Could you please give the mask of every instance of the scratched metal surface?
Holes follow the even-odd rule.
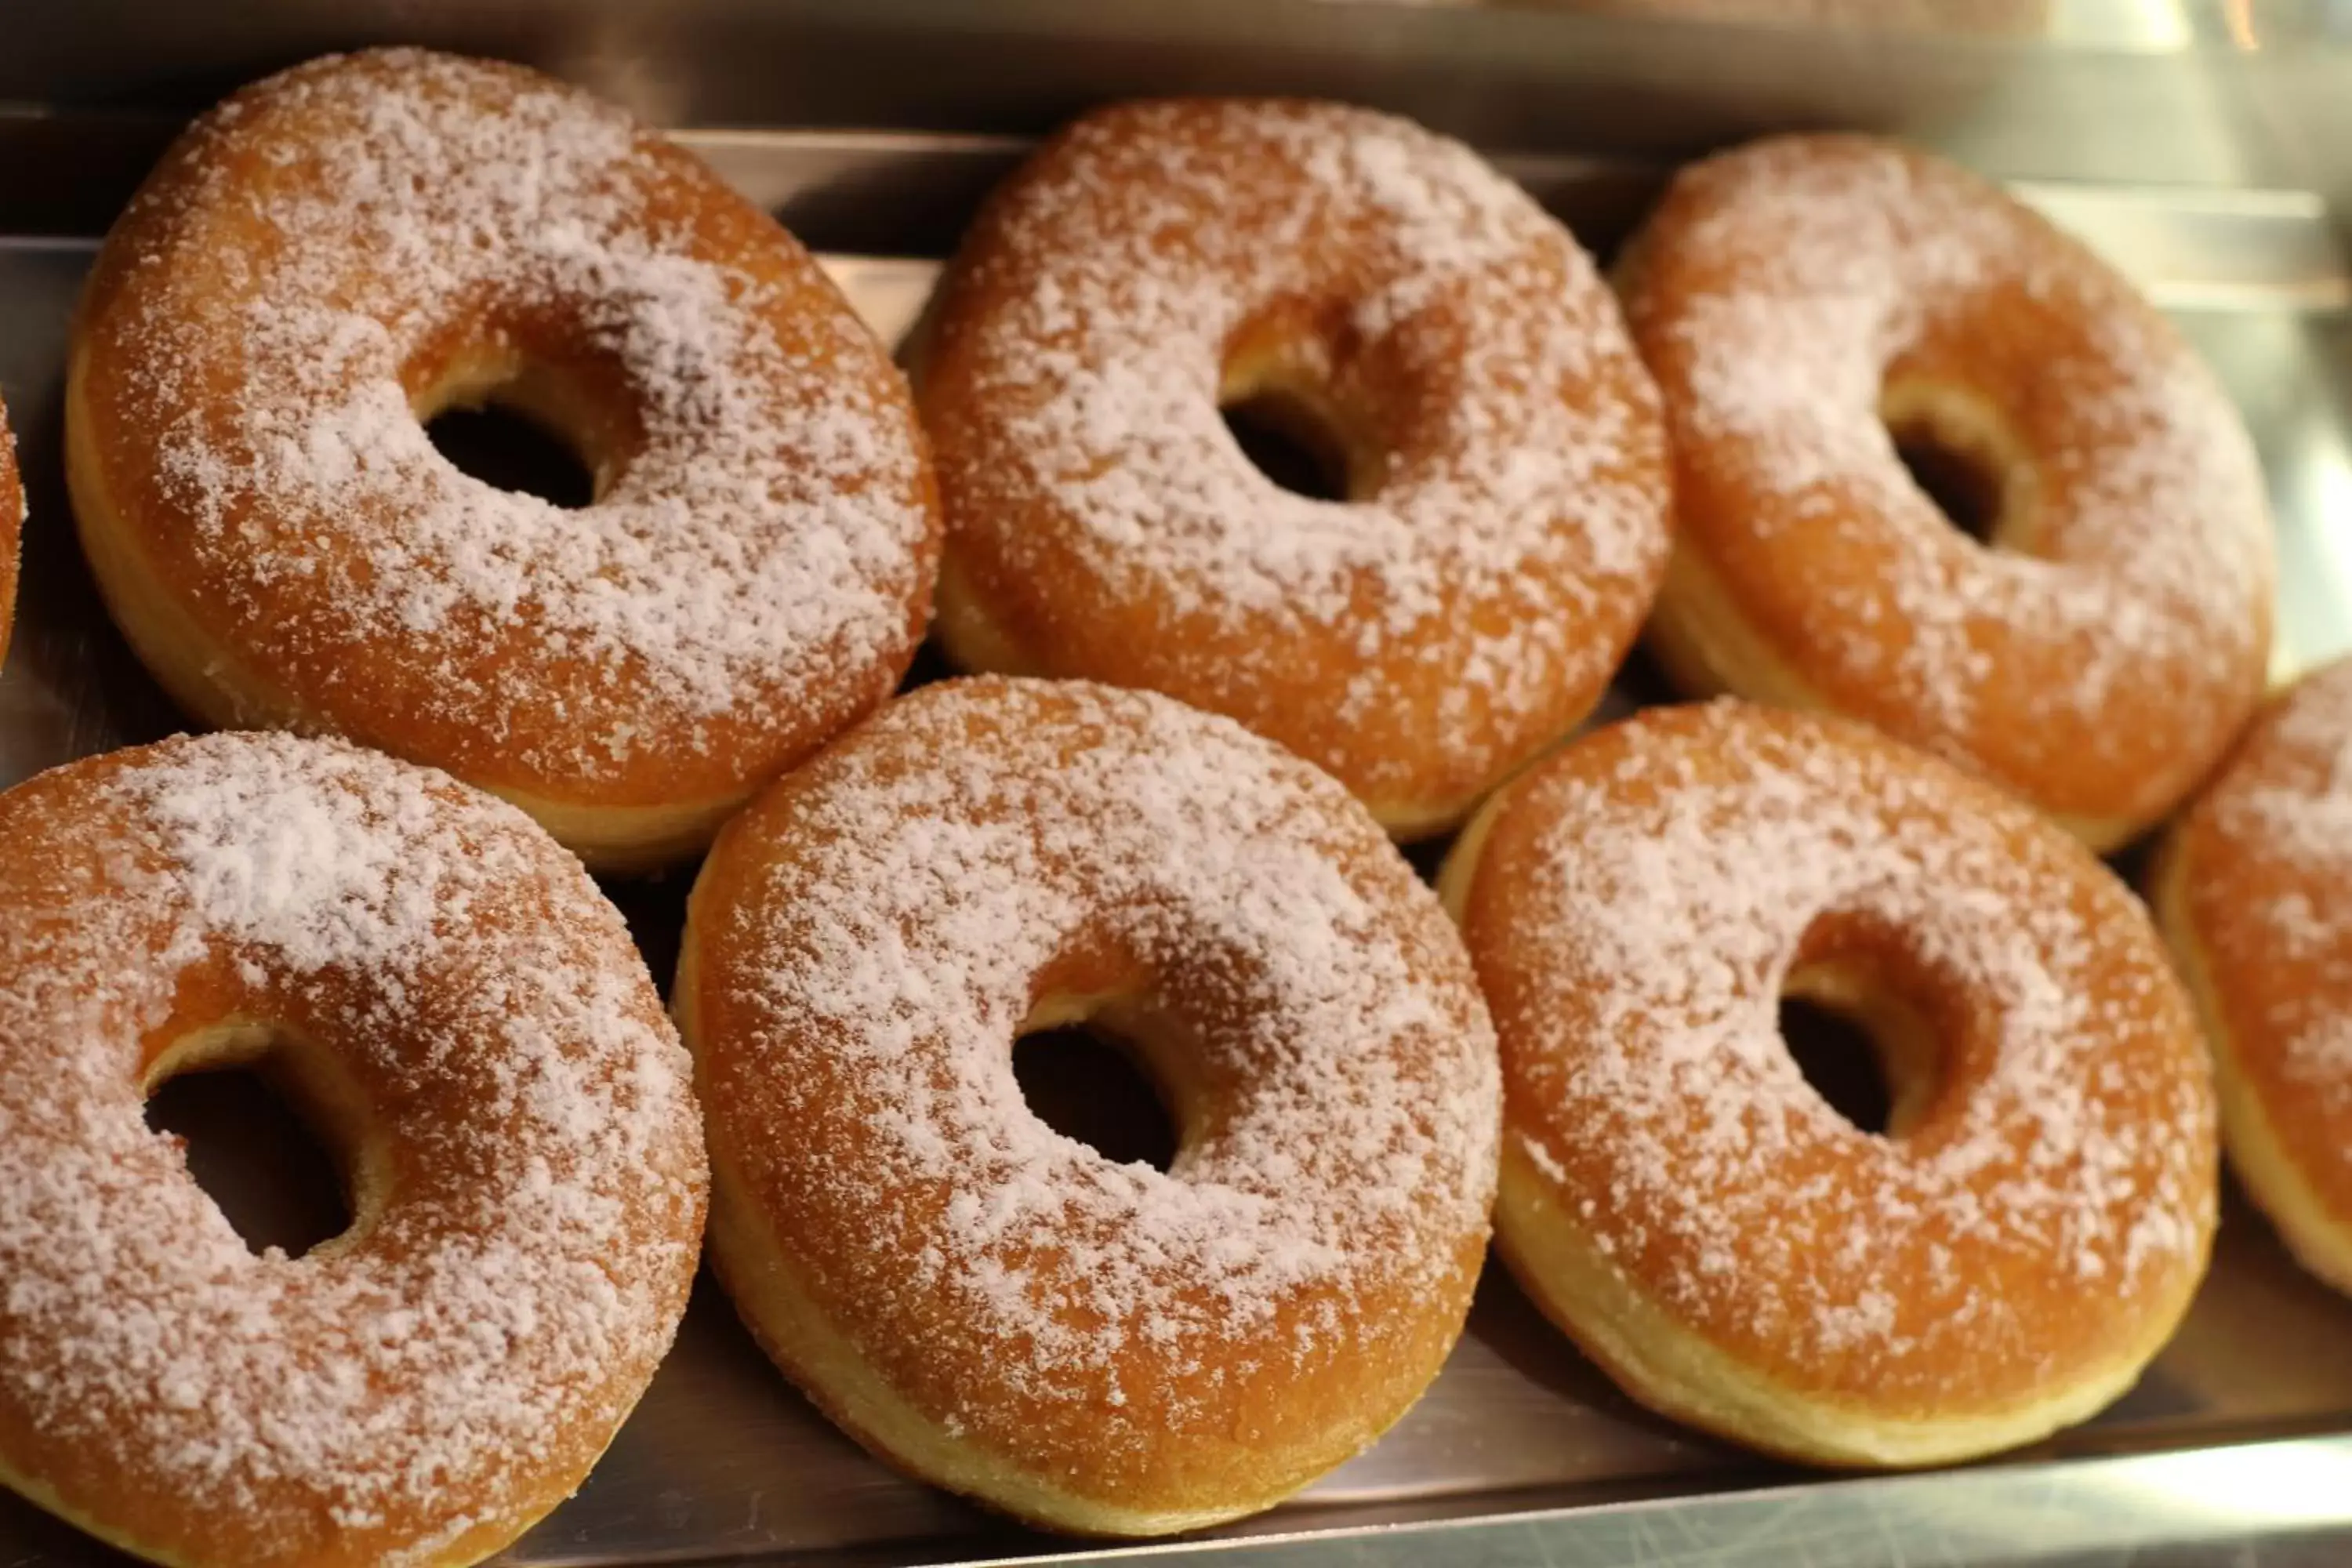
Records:
[[[2115,1410],[2019,1462],[1935,1478],[1828,1483],[1777,1471],[1675,1430],[1633,1407],[1542,1322],[1500,1273],[1486,1281],[1464,1342],[1423,1404],[1381,1445],[1283,1509],[1200,1548],[1253,1568],[1544,1563],[2204,1562],[2229,1542],[2233,1561],[2278,1564],[2352,1559],[2352,1442],[2320,1439],[2243,1448],[2218,1447],[2275,1435],[2352,1431],[2352,1310],[2291,1266],[2261,1222],[2231,1202],[2212,1276],[2178,1340]],[[769,1369],[708,1284],[650,1393],[586,1488],[509,1554],[512,1563],[981,1562],[1065,1552],[889,1473],[837,1435]],[[2352,647],[2352,321],[2345,261],[2324,205],[2295,190],[2189,192],[2046,184],[2024,193],[2111,254],[2174,312],[2242,405],[2260,443],[2281,527],[2283,669]],[[0,678],[0,785],[65,759],[167,733],[180,723],[107,624],[77,553],[58,468],[58,400],[69,310],[92,240],[10,233],[0,209],[0,377],[26,461],[32,505],[19,634]],[[1016,148],[994,139],[742,132],[689,137],[742,186],[812,237],[947,236]],[[1582,159],[1541,157],[1513,165],[1599,248],[1613,243],[1656,184],[1654,168]],[[828,264],[879,333],[895,342],[922,308],[937,263],[919,257],[835,256]],[[0,1566],[59,1568],[112,1559],[24,1505],[0,1498]],[[667,973],[683,879],[617,887],[657,973]],[[902,205],[905,220],[877,218],[881,203]]]

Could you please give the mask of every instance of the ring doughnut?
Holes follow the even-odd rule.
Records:
[[[1848,714],[1995,780],[2105,850],[2163,816],[2213,766],[2261,699],[2270,640],[2273,565],[2264,489],[2250,441],[2226,396],[2170,325],[2090,251],[1988,183],[1926,154],[1854,136],[1797,136],[1769,141],[1685,168],[1629,250],[1620,276],[1633,332],[1663,393],[1675,447],[1676,543],[1650,637],[1677,685]],[[1956,465],[1983,511],[1988,544],[1964,535],[1906,469],[1897,443]]]
[[[0,1483],[115,1546],[177,1568],[418,1568],[478,1562],[572,1492],[645,1389],[681,1317],[698,1254],[707,1179],[686,1060],[621,920],[570,856],[515,810],[434,773],[331,741],[219,733],[70,763],[0,795]],[[257,1062],[345,1150],[351,1228],[302,1256],[251,1251],[191,1176],[183,1147],[142,1120],[147,1093],[178,1072]]]
[[[1139,1536],[1200,1526],[1265,1508],[1370,1443],[1420,1396],[1460,1332],[1487,1237],[1497,1109],[1493,1039],[1456,934],[1376,824],[1329,778],[1234,724],[1152,695],[1080,684],[978,679],[927,687],[895,702],[765,794],[723,831],[693,893],[673,1006],[696,1060],[714,1161],[713,1261],[746,1320],[776,1363],[854,1437],[904,1469],[1035,1523],[1087,1533]],[[1087,1019],[1128,1045],[1160,1088],[1180,1137],[1171,1169],[1113,1163],[1033,1116],[1011,1071],[1016,1037]]]
[[[940,634],[949,656],[966,668],[1080,678],[1156,690],[1235,719],[1336,774],[1399,837],[1450,827],[1503,775],[1582,721],[1599,699],[1645,615],[1667,554],[1668,472],[1656,401],[1604,285],[1568,232],[1466,148],[1387,115],[1301,101],[1192,100],[1123,104],[1087,116],[1050,142],[985,206],[951,266],[918,353],[917,393],[934,442],[950,529],[942,567]],[[1219,414],[1242,406],[1325,450],[1346,499],[1322,500],[1283,489],[1253,467]]]
[[[26,513],[5,402],[0,402],[0,661],[4,661],[10,640],[16,598],[21,528]]]
[[[2200,1012],[2216,1063],[2224,1143],[2243,1186],[2305,1267],[2338,1289],[2352,1294],[2352,660],[2308,675],[2267,710],[2214,782],[2170,833],[2151,883],[2153,900]]]
[[[1543,1310],[1634,1397],[1669,1415],[1770,1453],[1840,1466],[1948,1462],[2027,1442],[2090,1415],[2126,1389],[2177,1325],[2203,1271],[2215,1219],[2217,1172],[2211,1091],[2191,1012],[2143,908],[2077,843],[1999,790],[1848,721],[1726,701],[1649,711],[1580,741],[1516,780],[1474,820],[1442,878],[1493,1013],[1504,1060],[1505,1142],[1496,1222],[1498,1248]],[[1775,1019],[1781,997],[1799,996],[1853,1020],[1880,1047],[1895,1110],[1883,1136],[1846,1121],[1807,1083]]]
[[[517,68],[400,49],[318,60],[241,91],[181,138],[111,233],[89,285],[74,337],[67,409],[69,479],[85,545],[113,613],[150,668],[184,707],[215,725],[333,731],[452,773],[517,802],[598,868],[641,868],[698,851],[730,811],[895,689],[924,629],[937,555],[937,499],[911,404],[897,372],[807,253],[693,156],[588,96]],[[593,479],[593,503],[574,510],[472,479],[435,448],[424,426],[444,411],[488,403],[528,416],[572,447]]]

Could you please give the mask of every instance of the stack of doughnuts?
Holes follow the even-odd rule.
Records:
[[[66,466],[85,553],[131,646],[213,735],[70,763],[0,797],[0,1482],[122,1548],[175,1565],[478,1562],[578,1485],[675,1331],[702,1239],[753,1335],[827,1416],[889,1463],[1029,1522],[1118,1537],[1196,1529],[1272,1506],[1376,1440],[1427,1388],[1462,1331],[1490,1236],[1535,1302],[1637,1400],[1763,1451],[1837,1466],[1935,1464],[2025,1443],[2102,1408],[2137,1378],[2189,1308],[2214,1230],[2219,1141],[2314,1269],[2352,1289],[2352,680],[2336,671],[2267,714],[2169,838],[2154,887],[2187,988],[2146,909],[2095,856],[2168,817],[2231,751],[2263,696],[2273,567],[2259,471],[2227,400],[2168,325],[2105,265],[1987,184],[1924,154],[1858,137],[1790,137],[1706,160],[1678,177],[1608,282],[1563,227],[1467,147],[1385,114],[1294,100],[1116,105],[1053,138],[979,213],[899,373],[796,241],[690,155],[610,107],[519,68],[399,49],[316,61],[243,90],[185,133],[125,212],[90,277],[68,366]],[[141,1110],[172,1074],[243,1063],[269,1070],[343,1151],[351,1227],[301,1258],[249,1252]],[[1113,1160],[1041,1121],[1012,1072],[1018,1039],[1075,1026],[1132,1057],[1175,1125],[1167,1168]],[[470,478],[432,443],[436,416],[488,404],[536,421],[580,458],[592,499],[573,510]],[[1879,1049],[1894,1107],[1883,1131],[1849,1122],[1805,1079],[1775,1011],[1794,996],[1850,1018]],[[593,870],[636,873],[700,856],[668,1017]],[[1638,637],[1694,697],[1578,737]],[[1320,468],[1318,494],[1261,472],[1235,431],[1275,426]],[[937,591],[939,647],[966,676],[898,695]],[[1396,842],[1459,829],[1434,889]],[[0,441],[0,589],[22,506]]]

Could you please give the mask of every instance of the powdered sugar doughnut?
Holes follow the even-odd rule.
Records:
[[[782,1368],[855,1437],[907,1469],[1039,1524],[1132,1536],[1199,1526],[1266,1507],[1370,1443],[1420,1395],[1458,1335],[1485,1250],[1497,1112],[1494,1041],[1456,935],[1375,824],[1328,777],[1232,724],[1154,696],[1071,683],[969,679],[906,696],[766,794],[723,831],[694,891],[673,1005],[698,1063],[714,1160],[713,1260],[748,1322]],[[1034,1117],[1011,1072],[1015,1037],[1086,1017],[1129,1043],[1160,1087],[1181,1136],[1172,1169],[1114,1163]]]
[[[518,802],[594,865],[629,868],[691,854],[742,799],[893,690],[923,631],[937,551],[937,502],[910,402],[887,357],[800,246],[691,155],[590,97],[516,68],[402,50],[319,60],[246,89],[196,123],[153,174],[103,249],[78,324],[68,398],[68,467],[84,541],[113,612],[148,664],[187,708],[214,723],[332,731],[447,770]],[[423,425],[443,409],[508,405],[565,438],[594,476],[594,503],[572,510],[469,478],[435,450]]]
[[[1844,712],[1990,777],[2054,816],[2095,847],[2111,847],[2163,815],[2211,768],[2261,697],[2271,630],[2273,550],[2260,470],[2235,410],[2171,327],[2089,251],[1987,183],[1924,154],[1862,138],[1818,136],[1774,139],[1685,169],[1632,247],[1621,279],[1633,331],[1664,395],[1675,448],[1677,543],[1651,635],[1680,685]],[[1899,462],[1890,426],[1964,458],[1990,491],[1990,549],[1952,528]]]
[[[1666,1414],[1768,1451],[1836,1465],[1913,1465],[1957,1459],[2030,1441],[2091,1414],[2126,1390],[2177,1325],[2204,1269],[2215,1217],[2217,1163],[2211,1091],[2190,1011],[2144,910],[2079,844],[1997,790],[1852,723],[1729,702],[1649,711],[1584,739],[1517,780],[1473,822],[1442,881],[1491,1005],[1503,1055],[1507,1111],[1496,1243],[1539,1305],[1633,1395]],[[1809,1085],[1780,1036],[1775,1010],[1786,994],[1847,1015],[1880,1046],[1895,1110],[1883,1136],[1846,1122]]]
[[[20,531],[26,512],[16,466],[5,402],[0,402],[0,660],[5,658],[10,637],[16,596]]]
[[[1667,471],[1656,402],[1604,287],[1572,238],[1522,193],[1461,145],[1371,111],[1305,102],[1202,100],[1118,105],[1068,128],[996,195],[967,236],[938,303],[916,377],[949,511],[940,634],[965,668],[1076,677],[1158,690],[1237,719],[1338,775],[1395,834],[1419,836],[1454,825],[1491,784],[1590,712],[1638,628],[1666,559]],[[1328,445],[1347,475],[1345,503],[1288,492],[1253,468],[1218,413],[1252,403]]]
[[[491,1554],[573,1491],[645,1388],[682,1314],[698,1249],[706,1177],[687,1063],[623,922],[571,857],[518,812],[437,774],[336,742],[226,733],[77,762],[0,795],[0,1481],[118,1547],[184,1568],[463,1564]],[[352,1228],[300,1258],[251,1252],[190,1176],[181,1145],[145,1125],[145,1094],[176,1072],[260,1058],[346,1151]]]
[[[2159,918],[2200,1006],[2218,1069],[2222,1131],[2234,1170],[2302,1262],[2337,1289],[2352,1294],[2352,660],[2307,675],[2260,719],[2222,772],[2172,831],[2150,885]]]

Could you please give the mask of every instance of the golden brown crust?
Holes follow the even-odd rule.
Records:
[[[507,794],[600,864],[641,864],[698,847],[724,813],[893,689],[926,626],[940,530],[935,488],[904,384],[810,256],[693,156],[584,95],[517,68],[393,50],[316,62],[245,89],[196,124],[154,171],[100,253],[78,321],[68,396],[68,465],[77,514],[110,606],[163,682],[205,720],[338,731]],[[488,400],[517,407],[572,444],[595,479],[595,503],[572,512],[462,476],[420,434],[436,413]]]
[[[1676,548],[1650,635],[1679,686],[1845,713],[1996,780],[2104,849],[2159,818],[2211,768],[2261,697],[2271,637],[2272,544],[2259,468],[2233,408],[2168,323],[2088,250],[1989,184],[1922,153],[1865,138],[1778,138],[1686,168],[1635,240],[1619,278],[1633,333],[1663,393],[1675,441]],[[1990,549],[1955,529],[1903,469],[1890,428],[1963,457],[1989,489]]]
[[[2151,896],[2200,1009],[2221,1081],[2223,1135],[2234,1170],[2300,1260],[2336,1288],[2352,1294],[2352,662],[2340,662],[2306,676],[2265,710],[2210,785],[2170,833],[2151,880]]]
[[[496,1552],[575,1490],[644,1389],[681,1317],[698,1255],[707,1184],[687,1066],[622,921],[569,856],[519,814],[440,775],[331,742],[217,734],[69,763],[0,796],[0,1483],[119,1547],[182,1568],[463,1565]],[[182,1148],[146,1129],[145,1097],[174,1073],[250,1061],[273,1072],[345,1156],[352,1227],[300,1258],[251,1253],[190,1176]]]
[[[1279,100],[1187,100],[1114,106],[1067,128],[994,195],[966,236],[929,321],[916,374],[950,519],[940,624],[950,655],[970,668],[1087,679],[1160,691],[1236,719],[1333,772],[1399,837],[1419,837],[1455,824],[1492,784],[1588,714],[1636,632],[1665,560],[1666,465],[1654,398],[1604,287],[1567,232],[1466,149],[1401,121],[1336,105]],[[1314,431],[1346,479],[1340,503],[1293,495],[1256,471],[1218,418],[1219,405],[1255,404]]]
[[[2213,1102],[2188,1006],[2140,907],[2082,847],[1997,791],[1851,723],[1727,702],[1652,711],[1585,738],[1515,781],[1473,822],[1443,879],[1496,1020],[1504,1059],[1506,1145],[1497,1240],[1537,1300],[1645,1403],[1752,1446],[1815,1461],[1867,1465],[1937,1463],[2032,1440],[2119,1394],[2171,1332],[2203,1272],[2214,1217]],[[1934,1067],[1884,1136],[1846,1123],[1806,1083],[1779,1035],[1779,999],[1800,993],[1918,1037],[1899,1043]]]
[[[770,1354],[860,1441],[912,1472],[1038,1523],[1081,1532],[1138,1536],[1194,1527],[1265,1508],[1370,1443],[1418,1397],[1458,1335],[1484,1251],[1496,1113],[1491,1038],[1456,937],[1377,826],[1329,780],[1235,726],[1147,694],[992,678],[929,687],[892,705],[765,795],[724,830],[694,892],[674,1006],[698,1062],[717,1175],[711,1243],[723,1279]],[[1085,1017],[1136,1045],[1168,1088],[1181,1145],[1171,1173],[1114,1163],[1037,1122],[1009,1073],[1017,1034]]]

